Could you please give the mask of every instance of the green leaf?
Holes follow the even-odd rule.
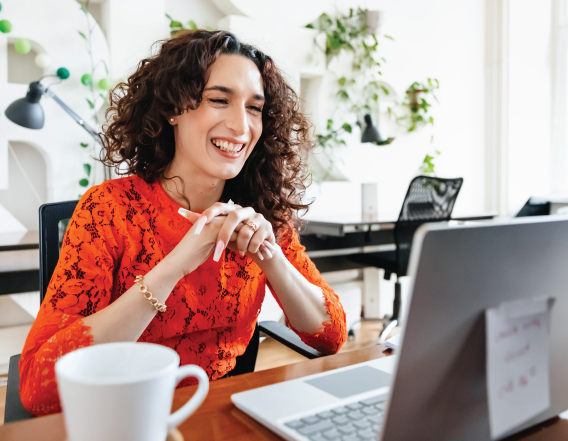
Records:
[[[337,26],[341,32],[345,33],[346,31],[346,30],[345,26],[341,23],[339,19],[337,19],[336,22]]]
[[[83,164],[84,169],[88,177],[89,175],[90,177],[91,171],[91,165],[89,164]]]
[[[384,86],[382,85],[380,86],[385,95],[389,95],[389,90]]]
[[[83,187],[87,187],[89,183],[88,179],[84,178],[79,181],[79,185]]]
[[[190,29],[195,30],[198,28],[197,24],[192,20],[191,19],[188,23]]]
[[[378,100],[378,94],[374,93],[372,96],[372,98],[376,103]]]
[[[342,126],[342,127],[346,132],[351,133],[352,133],[352,126],[350,124],[346,123],[345,122]]]
[[[333,125],[333,121],[332,119],[328,119],[327,122],[327,129],[328,131],[332,130]]]
[[[79,35],[84,39],[87,40],[87,38],[85,34],[83,32],[79,31],[78,30]]]
[[[392,36],[388,35],[385,34],[384,37],[386,38],[394,41],[394,38]]]
[[[344,90],[339,90],[337,93],[337,94],[340,99],[343,99],[348,100],[349,98],[349,94]]]
[[[89,146],[89,144],[81,142],[81,144],[80,142],[81,147],[85,148]]]
[[[314,26],[312,24],[308,24],[307,26],[306,24],[306,28],[313,29],[314,29]]]
[[[171,21],[173,21],[173,19],[170,15],[166,13],[165,16]]]
[[[346,78],[345,77],[341,77],[338,81],[338,82],[340,86],[344,86],[346,82]]]
[[[170,28],[183,28],[183,27],[182,23],[178,21],[172,20],[170,23]]]
[[[87,97],[86,100],[87,101],[90,108],[90,109],[94,109],[95,106],[94,105],[92,101],[90,101]]]
[[[431,115],[429,118],[429,123],[433,125],[434,125],[434,119]]]

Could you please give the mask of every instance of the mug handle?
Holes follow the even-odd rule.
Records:
[[[176,385],[183,379],[190,376],[198,379],[198,389],[188,402],[175,412],[168,417],[168,432],[170,432],[174,429],[192,414],[202,403],[207,395],[209,388],[209,379],[205,371],[200,367],[196,365],[185,365],[178,368],[175,383]]]

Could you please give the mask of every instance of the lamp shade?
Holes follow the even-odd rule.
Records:
[[[374,143],[387,141],[387,139],[382,136],[377,127],[373,125],[372,119],[370,114],[366,114],[364,118],[366,126],[362,134],[361,139],[362,143],[374,142]]]
[[[41,129],[44,125],[45,118],[43,109],[39,103],[45,89],[39,82],[32,82],[29,87],[25,97],[17,100],[10,104],[6,110],[5,114],[9,120],[21,126],[32,129]]]

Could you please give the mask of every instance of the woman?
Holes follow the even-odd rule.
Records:
[[[126,176],[91,188],[79,201],[65,237],[59,261],[37,318],[29,334],[20,361],[22,404],[37,416],[60,411],[53,364],[66,352],[94,344],[123,341],[153,342],[173,348],[180,356],[182,364],[197,364],[204,368],[212,381],[223,377],[235,367],[235,357],[244,353],[254,331],[267,284],[284,311],[290,327],[309,345],[328,354],[337,352],[346,338],[345,315],[338,299],[306,255],[294,228],[295,212],[308,207],[301,202],[305,169],[301,156],[310,145],[308,120],[298,111],[298,99],[269,57],[226,32],[198,30],[163,43],[158,54],[142,61],[127,83],[120,83],[111,95],[110,119],[103,136],[105,163],[120,166]]]

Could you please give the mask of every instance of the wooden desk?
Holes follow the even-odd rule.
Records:
[[[381,345],[359,350],[307,361],[272,369],[221,380],[211,383],[209,394],[201,407],[179,427],[186,441],[199,440],[218,440],[247,441],[251,440],[274,441],[282,439],[236,408],[230,400],[230,396],[235,393],[349,365],[386,356]],[[31,420],[0,426],[0,440],[5,441],[63,441],[65,437],[64,423],[61,413]],[[510,441],[528,441],[568,440],[568,421],[557,418],[510,438]],[[177,410],[194,392],[196,387],[192,386],[176,390],[173,406]]]

